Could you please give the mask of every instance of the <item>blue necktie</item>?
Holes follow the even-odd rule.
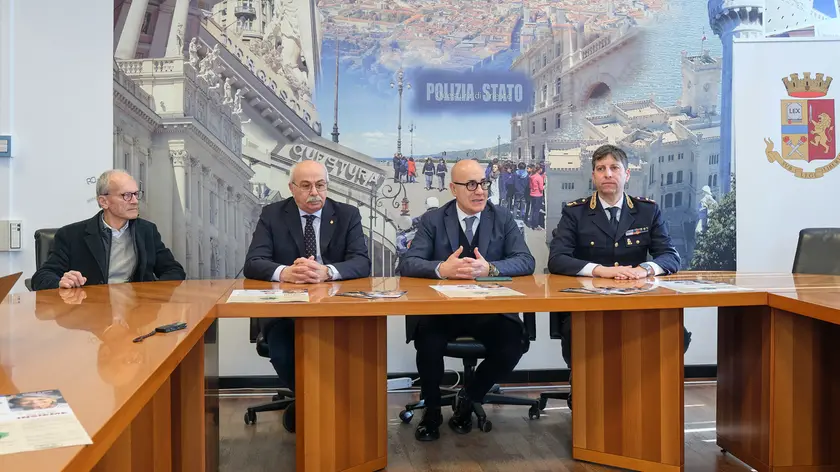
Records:
[[[473,224],[476,219],[477,218],[474,216],[464,218],[466,230],[465,228],[465,234],[469,243],[472,244],[474,234],[473,229]]]

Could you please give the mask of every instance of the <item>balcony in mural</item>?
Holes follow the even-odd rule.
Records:
[[[117,63],[123,74],[146,94],[150,96],[152,108],[165,121],[181,118],[191,118],[201,125],[226,148],[237,157],[241,156],[243,135],[241,122],[234,112],[234,103],[231,97],[226,97],[220,84],[211,87],[208,82],[197,75],[197,71],[182,58],[162,58],[155,59],[118,60]]]
[[[264,39],[253,38],[246,40],[234,34],[230,34],[212,19],[207,18],[201,21],[201,27],[242,63],[261,82],[267,87],[317,134],[321,134],[321,125],[315,105],[312,100],[312,89],[305,66],[298,64],[291,65],[294,61],[283,57],[282,52],[272,44],[274,38],[270,36]]]

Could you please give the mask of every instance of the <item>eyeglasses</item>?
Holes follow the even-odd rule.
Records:
[[[483,190],[488,190],[492,185],[492,181],[482,180],[481,182],[477,182],[472,180],[465,183],[457,182],[452,182],[457,185],[462,185],[466,187],[468,191],[474,191],[478,188],[479,184]]]
[[[313,184],[309,182],[302,182],[301,184],[293,183],[297,187],[306,192],[310,192],[313,189]],[[323,182],[319,182],[314,185],[315,189],[319,192],[324,192],[327,188],[327,183]]]
[[[119,194],[117,194],[117,196],[121,196],[124,201],[129,202],[132,200],[132,197],[136,197],[139,201],[143,196],[143,191],[138,191],[134,192],[127,192]],[[109,195],[111,194],[107,193],[103,195]]]

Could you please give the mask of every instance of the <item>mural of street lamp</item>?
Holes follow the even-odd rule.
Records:
[[[402,97],[404,88],[411,89],[411,84],[405,81],[404,72],[402,68],[400,68],[397,73],[397,83],[391,82],[390,86],[397,89],[399,97],[398,114],[398,128],[397,151],[401,155],[401,127],[402,105]]]

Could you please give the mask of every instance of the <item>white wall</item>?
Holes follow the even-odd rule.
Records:
[[[113,2],[106,0],[86,2],[69,2],[65,0],[0,0],[0,132],[13,135],[13,158],[0,160],[0,219],[21,219],[23,232],[22,252],[0,253],[0,273],[24,271],[16,291],[24,290],[23,279],[32,275],[35,269],[33,233],[38,228],[59,226],[89,217],[96,211],[93,185],[86,184],[86,178],[97,175],[112,165],[112,134],[113,112],[112,92]]]
[[[836,207],[840,184],[840,166],[828,171],[820,178],[799,178],[775,162],[767,162],[765,138],[771,140],[775,151],[786,157],[789,153],[782,150],[782,100],[791,100],[781,79],[795,73],[804,79],[804,72],[810,72],[812,79],[819,73],[835,78],[826,96],[816,100],[834,99],[834,140],[840,135],[836,120],[840,113],[840,83],[840,62],[836,53],[840,48],[840,39],[790,38],[746,41],[736,41],[734,45],[733,90],[748,91],[733,95],[734,152],[737,180],[737,267],[739,271],[773,271],[790,272],[800,230],[809,227],[840,227],[840,213]],[[785,163],[811,172],[832,162],[827,159],[808,162],[803,160],[789,160]],[[782,61],[765,60],[769,57],[786,58]],[[833,157],[840,151],[840,147],[835,146]]]

